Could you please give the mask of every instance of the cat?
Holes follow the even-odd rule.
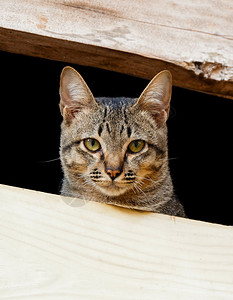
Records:
[[[167,128],[166,123],[169,113],[172,85],[171,73],[165,69],[152,79],[139,98],[94,98],[89,88],[79,73],[71,67],[65,67],[61,73],[60,84],[60,109],[63,119],[61,126],[61,133],[60,156],[64,177],[61,191],[61,195],[111,204],[128,208],[167,214],[176,216],[185,217],[185,213],[183,207],[175,195],[168,165]]]

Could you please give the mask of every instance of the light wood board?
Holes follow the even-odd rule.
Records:
[[[150,213],[138,212],[97,203],[77,200],[71,204],[70,199],[59,196],[1,185],[0,190],[0,299],[29,300],[39,299],[48,300],[88,299],[111,300],[150,300],[155,299],[178,300],[214,300],[233,299],[233,228],[229,227],[185,219]]]
[[[84,1],[78,0],[0,0],[0,50],[40,57],[67,62],[107,69],[149,79],[163,69],[168,69],[172,72],[175,85],[182,87],[233,99],[233,3],[228,0],[173,0],[145,0],[117,0],[113,1],[101,0]]]

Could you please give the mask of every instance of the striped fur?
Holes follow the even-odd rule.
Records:
[[[62,71],[60,90],[61,100],[60,105],[63,121],[61,128],[61,139],[60,154],[64,177],[61,194],[97,201],[135,209],[157,212],[180,216],[185,216],[183,208],[179,201],[175,198],[168,165],[167,132],[166,121],[168,117],[171,92],[171,76],[168,71],[160,72],[150,83],[138,99],[126,98],[94,98],[81,76],[73,68],[67,67]],[[87,149],[84,142],[87,138],[96,139],[101,147],[95,153]],[[145,141],[145,146],[140,152],[136,153],[129,151],[129,144],[136,140]]]

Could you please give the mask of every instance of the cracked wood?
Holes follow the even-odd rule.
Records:
[[[152,0],[142,1],[138,0],[132,1],[119,0],[113,1],[84,1],[46,0],[34,1],[0,0],[1,5],[0,16],[0,50],[23,54],[71,63],[96,67],[128,74],[144,78],[151,79],[155,74],[163,69],[168,69],[172,72],[174,84],[181,87],[195,90],[233,99],[233,4],[227,0],[201,0],[174,1]]]

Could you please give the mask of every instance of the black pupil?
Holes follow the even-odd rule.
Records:
[[[91,145],[93,148],[96,142],[93,138],[91,141]]]
[[[139,145],[139,142],[138,141],[134,141],[134,145],[136,149]]]

